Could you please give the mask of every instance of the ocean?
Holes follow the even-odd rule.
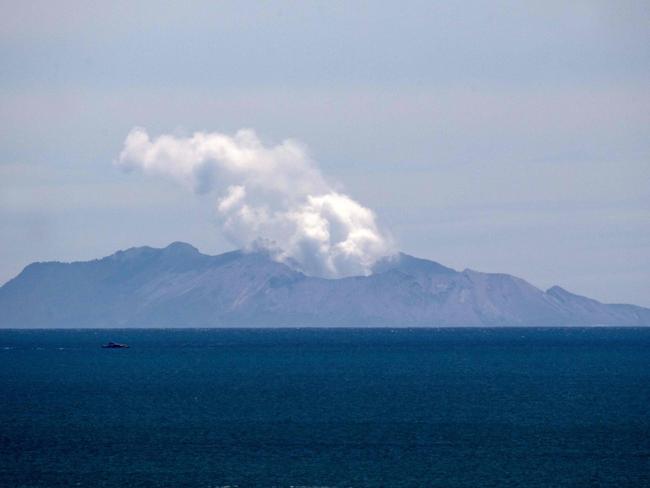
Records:
[[[346,329],[0,330],[0,487],[503,487],[650,486],[650,329],[618,328],[478,329]],[[101,344],[110,341],[129,343],[130,349],[101,349]]]

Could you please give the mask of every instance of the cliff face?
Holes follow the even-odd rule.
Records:
[[[236,251],[216,256],[204,255],[188,244],[175,243],[163,249],[144,247],[121,251],[100,260],[71,263],[33,263],[0,289],[0,327],[195,327],[268,326],[533,326],[650,325],[650,309],[629,305],[608,305],[553,287],[545,292],[516,277],[504,274],[489,274],[467,270],[459,272],[434,262],[401,254],[377,263],[373,275],[332,280],[309,277],[271,259],[265,254]]]

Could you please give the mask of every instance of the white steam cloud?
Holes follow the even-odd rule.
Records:
[[[239,247],[249,248],[261,246],[271,251],[277,260],[297,264],[306,273],[313,276],[334,277],[368,274],[376,260],[393,252],[391,240],[378,226],[373,212],[350,197],[334,190],[325,180],[316,164],[307,156],[305,148],[296,141],[286,140],[275,146],[264,146],[253,130],[240,130],[233,136],[217,133],[198,132],[189,137],[162,135],[152,140],[143,128],[134,128],[128,135],[116,164],[126,170],[140,169],[143,173],[171,178],[197,193],[217,193],[216,211],[226,237]]]

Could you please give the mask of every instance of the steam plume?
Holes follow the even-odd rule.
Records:
[[[391,240],[378,227],[374,213],[347,195],[336,191],[327,183],[316,164],[309,158],[304,147],[296,141],[286,140],[276,146],[264,146],[253,130],[241,130],[232,136],[219,133],[196,132],[190,137],[163,135],[152,140],[143,128],[134,128],[128,135],[116,164],[126,170],[138,169],[144,173],[171,178],[197,193],[215,193],[217,197],[215,208],[226,237],[238,246],[248,248],[259,246],[269,249],[278,260],[296,262],[306,274],[315,276],[332,277],[367,274],[377,259],[392,252]]]

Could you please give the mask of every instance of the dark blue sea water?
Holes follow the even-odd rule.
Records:
[[[116,330],[0,331],[0,487],[141,487],[302,486],[364,487],[650,486],[650,329],[602,329],[594,329],[254,330]],[[130,343],[130,350],[107,350],[98,346],[109,340]]]

